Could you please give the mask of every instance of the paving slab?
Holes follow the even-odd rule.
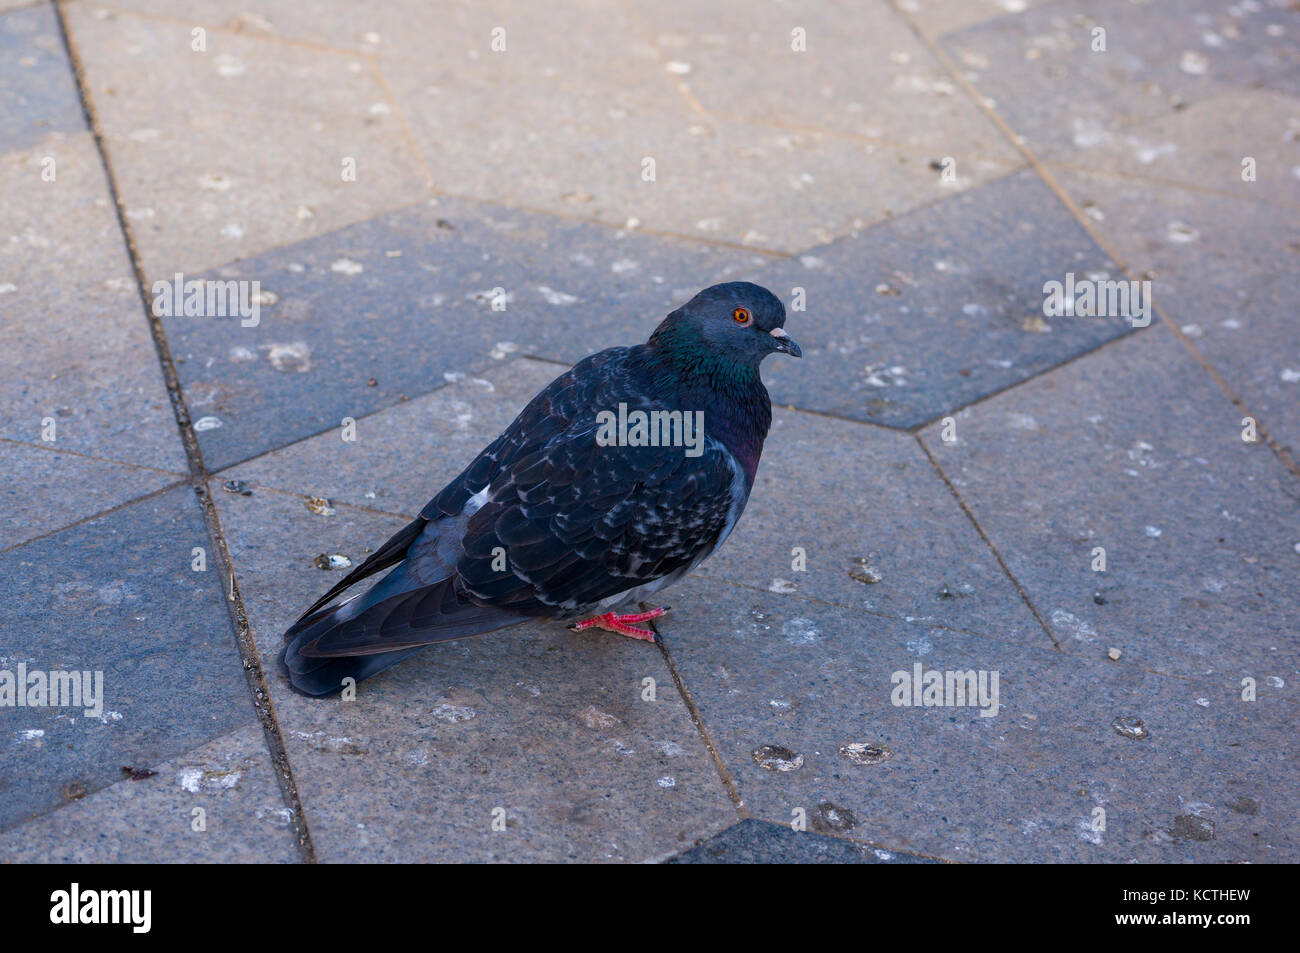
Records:
[[[78,4],[66,8],[71,38],[84,67],[87,88],[146,276],[152,281],[171,278],[176,271],[194,273],[331,230],[413,202],[428,194],[428,178],[378,75],[366,59],[283,42],[270,36],[215,30],[205,33],[203,52],[194,50],[191,23]]]
[[[566,91],[550,91],[528,78],[502,91],[499,100],[454,89],[430,106],[423,88],[427,78],[396,73],[390,80],[442,191],[488,199],[621,225],[631,221],[651,230],[791,253],[969,188],[1013,167],[964,153],[956,159],[955,178],[948,183],[931,164],[942,161],[943,152],[910,152],[887,145],[853,140],[815,130],[783,128],[690,112],[683,106],[670,113],[659,107],[615,106],[616,125],[581,116],[533,129],[528,117],[546,114],[557,103],[573,103]],[[516,169],[510,156],[528,154],[531,161]],[[653,160],[654,181],[645,182],[646,160]],[[752,201],[755,194],[767,196],[762,204]]]
[[[1285,206],[1274,197],[1262,202],[1058,168],[1054,173],[1065,188],[1098,219],[1094,226],[1126,261],[1132,273],[1151,279],[1151,298],[1179,326],[1271,435],[1295,457],[1300,446],[1300,348],[1295,331],[1294,303],[1300,290],[1300,229],[1295,204]],[[1289,193],[1293,201],[1300,196],[1300,179]],[[1269,187],[1263,180],[1258,185],[1263,196]]]
[[[0,3],[0,153],[29,148],[49,136],[86,130],[85,119],[76,85],[67,58],[57,20],[51,4],[43,2],[20,9],[8,9],[12,4]]]
[[[0,555],[2,576],[19,583],[0,609],[0,667],[17,681],[21,665],[28,673],[93,672],[87,690],[98,697],[98,704],[0,707],[4,741],[0,748],[0,828],[8,828],[120,781],[123,766],[149,766],[186,752],[251,721],[253,710],[206,530],[192,489],[184,486],[152,496],[106,515]],[[205,549],[207,571],[193,571],[195,546]],[[39,679],[29,682],[27,697],[39,701]]]
[[[761,255],[451,199],[442,199],[227,266],[205,276],[211,280],[258,282],[262,296],[275,296],[256,319],[238,317],[168,317],[163,322],[193,417],[200,422],[199,438],[209,469],[216,470],[355,419],[446,384],[445,374],[480,372],[519,353],[572,362],[610,345],[642,343],[668,312],[708,285],[753,271]]]
[[[902,428],[913,428],[1070,359],[1130,330],[1130,323],[1120,317],[1080,320],[1044,317],[1045,282],[1065,280],[1066,273],[1118,276],[1113,264],[1036,174],[1025,171],[790,259],[770,264],[753,278],[792,303],[796,288],[803,289],[807,311],[790,313],[787,324],[805,352],[801,362],[768,362],[765,377],[774,402]]]
[[[705,7],[683,0],[634,0],[634,5],[685,84],[707,110],[760,122],[772,121],[822,128],[933,151],[939,156],[962,155],[1017,163],[1020,156],[992,122],[953,82],[946,69],[888,2],[870,2],[851,12],[833,3],[807,3],[796,9],[748,4],[734,0]]]
[[[1037,154],[1087,163],[1090,150],[1133,125],[1169,115],[1192,104],[1232,90],[1258,85],[1295,93],[1300,89],[1300,53],[1294,41],[1295,17],[1288,9],[1270,3],[1224,4],[1215,0],[1187,0],[1176,5],[1130,3],[1126,0],[1088,0],[1084,3],[1053,2],[1035,6],[1016,16],[1003,17],[943,36],[940,44],[1011,127]],[[1093,51],[1095,29],[1104,29],[1105,51]]]
[[[33,149],[0,154],[0,203],[6,211],[0,233],[0,437],[178,473],[186,472],[185,456],[118,221],[111,206],[103,167],[90,133],[47,139]],[[42,177],[47,168],[53,180]]]
[[[617,225],[633,220],[648,229],[792,252],[981,182],[1021,161],[984,118],[939,78],[933,60],[900,19],[881,3],[876,13],[902,56],[925,57],[925,65],[890,66],[887,56],[865,58],[821,30],[822,54],[808,56],[822,78],[879,59],[903,91],[890,119],[929,133],[925,147],[901,147],[860,137],[881,132],[882,120],[847,113],[862,104],[844,101],[845,126],[862,135],[846,138],[835,125],[821,126],[802,107],[791,125],[760,103],[742,116],[702,108],[685,86],[692,80],[638,12],[617,5],[586,3],[535,9],[510,3],[401,5],[369,8],[339,2],[311,7],[273,2],[252,18],[237,4],[216,0],[187,6],[198,22],[373,56],[440,193],[492,200]],[[754,88],[756,70],[738,52],[715,59],[742,66],[721,73],[731,95]],[[946,181],[929,165],[949,154],[958,160],[956,180]],[[804,101],[826,113],[822,92],[802,83]],[[960,127],[950,141],[934,138],[940,117]],[[133,8],[170,14],[158,0],[130,0]],[[644,179],[646,158],[654,160],[653,181]],[[687,16],[689,11],[663,15],[647,8],[646,16]],[[838,44],[834,57],[825,53],[825,43]],[[770,75],[760,85],[773,89]]]
[[[923,441],[1068,654],[1104,660],[1113,647],[1123,652],[1119,664],[1234,684],[1245,678],[1294,678],[1300,603],[1294,582],[1300,562],[1300,516],[1293,477],[1263,442],[1243,443],[1240,413],[1164,326],[1153,328],[956,415],[956,442],[945,443],[934,428],[922,432]],[[1104,549],[1105,571],[1094,571],[1097,547]]]
[[[924,863],[928,861],[915,855],[877,848],[847,840],[806,832],[797,832],[789,827],[749,818],[716,835],[705,842],[667,861],[673,864],[722,864],[895,863]]]
[[[764,450],[759,475],[743,517],[723,547],[696,571],[702,576],[788,595],[795,594],[846,607],[980,632],[996,632],[1005,639],[1047,644],[1047,636],[913,436],[818,415],[777,410]],[[675,606],[676,598],[669,592],[662,601]]]
[[[873,846],[951,861],[1018,862],[1290,862],[1300,850],[1293,767],[1288,751],[1297,712],[1293,688],[1260,687],[1258,701],[1244,702],[1234,675],[1189,680],[1032,646],[871,616],[802,599],[689,579],[674,589],[675,610],[657,621],[660,634],[745,805],[757,818],[787,825],[796,820]],[[919,667],[925,671],[985,673],[986,705],[930,705],[897,687]],[[991,694],[993,672],[998,675],[996,715]]]
[[[1233,91],[1112,135],[1079,156],[1080,165],[1067,158],[1051,164],[1087,174],[1105,174],[1140,180],[1134,185],[1173,183],[1200,191],[1213,191],[1256,202],[1300,206],[1300,160],[1295,143],[1300,139],[1300,97],[1255,87],[1245,91]],[[1084,211],[1100,223],[1095,206],[1088,206]],[[1115,241],[1123,242],[1131,236],[1119,231]],[[1255,160],[1249,170],[1242,167],[1246,159]],[[1205,130],[1213,128],[1216,134],[1207,137]],[[1241,215],[1253,214],[1247,205]]]
[[[290,812],[283,804],[261,727],[253,723],[168,761],[137,767],[135,780],[124,772],[119,782],[0,835],[0,863],[291,863],[300,859],[292,833]]]
[[[67,525],[160,489],[179,480],[178,475],[132,467],[50,449],[4,441],[0,445],[0,466],[7,478],[0,486],[0,551],[10,549],[39,536],[47,535]]]
[[[665,859],[730,824],[737,815],[657,647],[616,636],[576,634],[557,623],[532,624],[434,647],[359,685],[355,702],[306,698],[291,691],[277,664],[284,628],[337,577],[314,566],[316,555],[338,553],[357,561],[406,521],[340,504],[328,518],[309,512],[298,498],[254,489],[252,495],[221,494],[218,501],[240,588],[263,662],[316,854],[322,861],[637,861]],[[642,700],[652,678],[655,700]]]

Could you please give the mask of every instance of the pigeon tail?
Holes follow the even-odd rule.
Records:
[[[430,585],[413,577],[404,563],[365,593],[343,602],[314,612],[301,619],[285,633],[286,644],[280,658],[294,688],[313,697],[335,694],[343,689],[343,678],[352,677],[358,682],[402,660],[429,644],[474,635],[525,621],[518,613],[477,605],[460,597],[452,577]]]
[[[378,654],[332,658],[307,658],[296,651],[296,643],[292,643],[285,648],[281,658],[293,688],[302,694],[312,697],[325,697],[339,694],[345,686],[345,679],[352,678],[358,683],[420,651],[420,647]]]

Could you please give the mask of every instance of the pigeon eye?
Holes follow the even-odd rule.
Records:
[[[750,311],[742,307],[738,307],[733,312],[733,318],[738,324],[745,325],[749,324],[752,319]]]

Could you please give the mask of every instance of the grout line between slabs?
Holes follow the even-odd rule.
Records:
[[[427,187],[431,195],[436,198],[439,193],[432,171],[417,141],[401,107],[384,73],[378,57],[369,53],[369,64],[384,94],[388,99],[401,126],[405,137],[424,173]]]
[[[915,435],[941,421],[945,418],[976,407],[1019,387],[1028,384],[1057,370],[1065,368],[1076,362],[1089,357],[1111,346],[1131,339],[1149,329],[1130,327],[1056,363],[1043,367],[1019,380],[1010,382],[987,393],[978,396],[963,404],[950,408],[919,424],[899,431]]]
[[[1279,205],[1290,208],[1300,208],[1298,204],[1272,197],[1262,198],[1184,182],[1137,174],[1115,169],[1105,169],[1058,159],[1045,158],[1041,161],[1045,166],[1064,169],[1083,176],[1117,180],[1137,185],[1189,192],[1194,194],[1260,205],[1275,206]]]
[[[149,288],[126,216],[103,135],[96,120],[81,60],[71,39],[64,0],[54,5],[62,43],[76,82],[85,121],[94,138],[122,238],[126,244],[145,317],[151,332],[189,468],[189,482],[196,494],[227,595],[227,604],[254,709],[260,721],[284,801],[290,812],[291,822],[302,861],[315,864],[316,856],[276,715],[235,577],[233,563],[208,486],[208,476],[173,359],[159,319],[153,313]]]
[[[0,436],[0,444],[6,444],[18,447],[64,455],[111,465],[179,478],[185,478],[187,472],[179,469],[167,469],[134,462],[103,457],[93,454],[51,445],[44,442],[36,442]]]
[[[1011,571],[1001,553],[977,519],[919,434],[914,435],[917,442],[938,474],[997,561],[1000,566],[1040,625],[1055,649],[1059,651],[1064,651],[1048,625],[1017,578]]]
[[[939,61],[976,106],[988,117],[1026,159],[1036,174],[1066,207],[1098,247],[1132,280],[1140,277],[1104,236],[1100,233],[1067,191],[1050,172],[1045,161],[1040,159],[1015,133],[1006,120],[986,103],[985,99],[934,39],[925,34],[912,19],[898,5],[898,0],[892,0],[893,9],[907,24],[914,34]],[[1262,423],[1259,415],[1250,411],[1241,398],[1161,305],[1152,302],[1152,310],[1190,353],[1193,359],[1213,380],[1240,411],[1255,420],[1258,432],[1279,460],[1295,477],[1300,478],[1300,466]]]
[[[627,0],[619,0],[619,4],[625,15],[641,29],[644,41],[654,50],[661,66],[666,68],[670,61],[656,37],[650,25],[632,3]],[[690,87],[680,75],[672,74],[671,81],[690,108],[700,115],[708,117],[709,113],[699,101]]]
[[[0,555],[16,551],[28,545],[45,540],[69,530],[109,515],[136,504],[163,494],[180,487],[193,485],[180,474],[173,474],[177,479],[159,488],[113,505],[8,547],[0,547]]]
[[[717,746],[706,726],[702,715],[693,698],[688,690],[663,637],[656,624],[657,620],[650,623],[656,634],[655,643],[658,647],[681,698],[712,760],[722,783],[741,820],[752,817],[744,802],[737,785],[720,754]]]

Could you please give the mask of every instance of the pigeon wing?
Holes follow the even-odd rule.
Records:
[[[735,523],[748,491],[741,469],[722,444],[709,440],[700,456],[688,456],[682,446],[650,447],[604,446],[597,444],[593,410],[591,423],[576,425],[557,440],[507,460],[490,484],[487,499],[469,522],[457,570],[461,587],[474,602],[526,614],[563,615],[579,612],[664,577],[682,574],[711,552]]]

